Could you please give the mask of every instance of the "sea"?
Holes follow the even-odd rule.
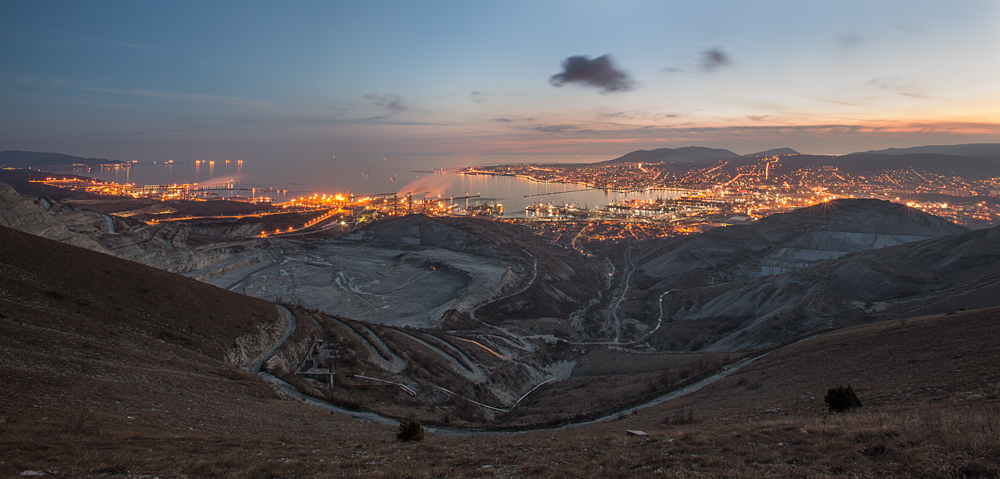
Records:
[[[455,203],[473,205],[490,202],[503,204],[504,217],[527,217],[526,207],[537,204],[572,205],[593,209],[618,201],[636,199],[643,200],[678,197],[684,192],[658,189],[625,192],[591,189],[582,184],[534,181],[530,179],[506,176],[460,174],[459,169],[468,165],[458,164],[452,159],[441,159],[430,157],[333,157],[323,161],[291,161],[214,160],[134,163],[130,168],[95,168],[56,171],[68,172],[112,182],[141,185],[188,184],[207,186],[233,184],[233,190],[214,190],[221,196],[270,196],[275,203],[315,194],[350,194],[357,196],[397,194],[402,195],[410,194],[414,199],[427,197],[454,198],[473,196]]]

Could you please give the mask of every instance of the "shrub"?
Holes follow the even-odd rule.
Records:
[[[397,434],[397,440],[404,442],[414,441],[419,442],[423,440],[424,436],[424,429],[419,421],[414,419],[409,421],[402,421],[399,426],[399,431]]]
[[[828,390],[824,400],[828,407],[830,412],[841,412],[853,408],[862,406],[862,404],[851,386],[839,386]]]

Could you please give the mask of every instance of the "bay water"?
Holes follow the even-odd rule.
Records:
[[[414,199],[439,197],[443,198],[479,195],[479,197],[455,201],[462,206],[494,202],[503,204],[505,217],[526,217],[525,207],[538,203],[561,205],[567,204],[594,209],[615,201],[635,199],[677,198],[681,193],[674,190],[655,190],[624,192],[589,189],[580,184],[533,181],[529,179],[505,176],[459,174],[458,170],[465,166],[451,159],[422,156],[418,157],[353,157],[289,162],[241,160],[209,160],[166,163],[138,162],[129,168],[79,169],[73,173],[108,181],[141,185],[178,184],[197,184],[204,186],[232,183],[236,189],[231,192],[217,191],[220,195],[239,194],[243,196],[260,195],[270,196],[277,202],[314,194],[352,194],[356,196],[379,194],[411,194]],[[258,191],[267,187],[284,192]]]

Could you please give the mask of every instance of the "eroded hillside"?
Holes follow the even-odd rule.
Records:
[[[411,215],[378,221],[339,235],[292,238],[247,238],[219,223],[152,225],[73,208],[42,198],[8,193],[3,220],[18,227],[187,275],[232,291],[287,304],[297,327],[263,368],[300,391],[340,408],[378,413],[385,417],[417,417],[430,424],[509,428],[587,420],[658,397],[753,351],[824,330],[920,312],[941,312],[991,305],[998,245],[995,231],[971,231],[900,205],[872,200],[837,201],[765,219],[749,226],[720,228],[698,236],[612,243],[550,241],[533,226],[477,219]],[[235,339],[225,358],[231,363],[251,366],[256,352],[275,339],[258,324]]]

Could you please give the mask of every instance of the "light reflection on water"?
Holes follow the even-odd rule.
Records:
[[[431,197],[455,197],[478,194],[482,197],[468,200],[470,205],[490,201],[503,203],[505,217],[525,217],[525,207],[536,203],[576,205],[593,209],[615,201],[635,199],[677,198],[681,192],[670,190],[654,190],[628,193],[599,190],[584,190],[586,186],[577,184],[536,182],[522,178],[503,176],[457,174],[455,166],[443,161],[425,158],[385,158],[355,158],[309,164],[290,164],[246,162],[240,167],[234,159],[228,164],[223,160],[215,160],[214,168],[192,161],[166,164],[138,163],[129,168],[84,169],[71,172],[111,182],[144,185],[196,183],[206,185],[235,181],[234,187],[248,190],[218,191],[219,195],[239,194],[245,196],[265,194],[279,201],[316,193],[350,193],[356,196],[391,193],[412,194],[414,198]],[[289,191],[285,193],[249,192],[249,188],[270,188]],[[559,193],[528,197],[545,193]]]

